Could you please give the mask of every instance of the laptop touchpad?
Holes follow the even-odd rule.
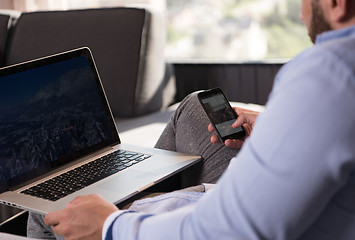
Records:
[[[128,170],[128,171],[119,174],[109,179],[105,182],[99,185],[98,187],[101,188],[114,192],[123,193],[127,192],[128,193],[134,192],[148,185],[152,185],[150,184],[157,180],[157,176],[153,174],[146,173],[132,170]]]

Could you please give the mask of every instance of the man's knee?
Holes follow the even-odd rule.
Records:
[[[199,91],[194,91],[196,92],[193,92],[184,97],[184,98],[181,102],[191,101],[193,99],[197,99],[197,95]]]
[[[199,105],[199,102],[197,96],[198,93],[202,91],[196,91],[194,92],[193,92],[187,95],[181,102],[179,106],[179,108],[185,108],[189,106],[194,106]]]

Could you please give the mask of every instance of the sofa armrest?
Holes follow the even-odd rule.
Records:
[[[5,49],[8,32],[8,24],[10,17],[7,15],[0,14],[0,67],[4,65],[5,57]]]
[[[5,65],[6,56],[7,48],[8,38],[10,31],[10,30],[13,25],[17,20],[19,17],[21,13],[18,11],[12,10],[8,10],[0,9],[0,67],[6,66]]]

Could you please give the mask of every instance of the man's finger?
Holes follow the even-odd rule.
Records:
[[[242,115],[239,115],[237,119],[232,125],[233,128],[237,128],[241,126],[245,123],[246,123],[247,120],[244,114],[240,114]]]
[[[211,141],[214,145],[216,143],[220,143],[220,141],[217,135],[212,135],[211,137]]]
[[[63,226],[61,225],[53,225],[55,226],[51,226],[54,233],[58,235],[64,235],[64,233],[61,228]]]
[[[59,224],[59,219],[60,211],[54,211],[56,212],[52,212],[46,215],[44,219],[44,223],[48,226],[55,226]]]
[[[213,128],[212,124],[209,124],[208,126],[208,130],[209,132],[213,132],[214,130],[214,126]]]
[[[243,143],[244,142],[240,140],[236,140],[228,139],[225,141],[225,145],[230,148],[240,149],[242,147]]]

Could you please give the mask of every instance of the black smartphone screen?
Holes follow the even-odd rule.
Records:
[[[223,142],[227,139],[239,139],[245,137],[245,130],[241,127],[237,128],[233,128],[232,125],[236,120],[238,116],[237,115],[230,105],[228,101],[223,93],[221,89],[217,88],[218,89],[213,89],[198,93],[198,97],[201,104],[208,117],[221,141]]]

